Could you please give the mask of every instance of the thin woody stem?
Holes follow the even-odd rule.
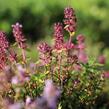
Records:
[[[22,53],[23,61],[26,62],[26,58],[25,51],[26,50],[22,49]]]
[[[72,36],[70,34],[69,42],[70,44],[72,40]]]

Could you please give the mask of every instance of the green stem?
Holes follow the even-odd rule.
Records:
[[[22,55],[24,64],[26,61],[26,56],[25,51],[26,50],[22,49]]]
[[[61,52],[58,57],[59,61],[59,74],[60,86],[62,90],[63,86],[61,76],[62,75],[61,68],[61,59],[62,61]]]

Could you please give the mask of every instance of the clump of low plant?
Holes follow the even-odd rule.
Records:
[[[74,9],[70,7],[66,7],[64,11],[64,18],[63,23],[58,22],[54,24],[54,34],[53,36],[54,42],[51,46],[44,42],[39,44],[37,48],[38,48],[39,52],[39,60],[36,60],[36,62],[31,62],[30,57],[26,57],[26,52],[28,48],[22,29],[22,25],[18,23],[12,26],[13,32],[16,42],[14,45],[10,45],[6,38],[6,34],[0,30],[0,97],[1,101],[0,106],[4,109],[57,109],[58,107],[64,109],[79,109],[77,108],[91,109],[95,107],[95,102],[97,98],[101,93],[103,88],[104,80],[103,75],[101,69],[101,65],[97,63],[95,59],[87,55],[85,48],[86,48],[85,43],[85,37],[81,34],[75,37],[76,28],[77,26],[77,22]],[[20,52],[20,54],[14,49],[17,45]],[[68,36],[67,40],[63,37],[66,35]]]

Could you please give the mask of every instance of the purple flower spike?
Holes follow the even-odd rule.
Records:
[[[5,32],[0,31],[0,52],[6,52],[6,50],[7,50],[9,46],[9,42],[7,41]]]
[[[63,46],[64,39],[63,36],[63,28],[62,23],[55,23],[54,28],[54,33],[55,43],[54,48],[58,50],[60,50]]]
[[[65,19],[64,22],[65,26],[65,30],[71,33],[76,31],[76,18],[75,13],[73,8],[69,7],[67,7],[66,9],[65,7],[64,14]]]
[[[46,43],[41,43],[38,47],[38,49],[40,53],[40,60],[42,64],[42,65],[49,64],[51,61],[51,54],[52,48]]]
[[[3,69],[5,67],[7,58],[6,53],[6,52],[9,47],[9,43],[6,38],[6,34],[4,32],[0,31],[0,69]]]
[[[17,43],[19,44],[19,47],[23,49],[26,48],[25,42],[26,40],[24,37],[22,30],[22,25],[18,23],[14,24],[16,25],[12,25],[13,30],[13,34]]]

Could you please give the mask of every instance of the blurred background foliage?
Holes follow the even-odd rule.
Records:
[[[34,44],[34,42],[41,40],[48,40],[46,41],[50,42],[52,36],[53,30],[52,30],[54,22],[62,21],[63,19],[63,10],[68,4],[68,0],[4,0],[0,0],[0,30],[3,30],[7,32],[10,42],[13,42],[14,40],[12,36],[12,30],[11,25],[16,22],[20,22],[23,26],[25,28],[23,28],[25,35],[30,43]],[[109,20],[108,16],[109,4],[109,0],[69,0],[70,1],[70,5],[75,9],[78,21],[78,28],[76,34],[84,34],[86,37],[86,43],[88,46],[88,53],[96,56],[100,54],[104,53],[107,58],[109,55]],[[109,65],[109,62],[107,62],[108,63]]]

